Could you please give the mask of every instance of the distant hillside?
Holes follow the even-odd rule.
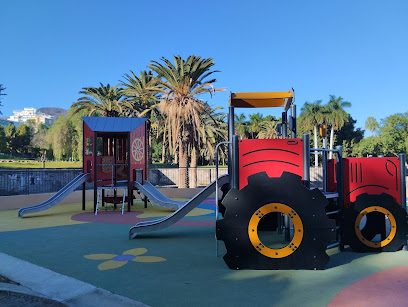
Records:
[[[68,112],[69,111],[61,108],[49,107],[43,107],[45,108],[41,108],[37,109],[37,112],[42,113],[49,115],[54,116],[54,119],[56,119],[62,114],[65,116]]]

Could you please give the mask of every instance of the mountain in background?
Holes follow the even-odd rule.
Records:
[[[69,111],[61,108],[51,107],[44,107],[42,108],[37,109],[37,112],[42,113],[49,115],[54,116],[54,120],[56,120],[61,114],[65,116],[66,116],[68,112]]]

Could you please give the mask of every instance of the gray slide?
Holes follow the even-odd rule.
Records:
[[[143,184],[136,182],[134,184],[135,187],[152,201],[158,205],[162,207],[168,208],[172,209],[177,210],[186,204],[186,202],[173,200],[167,197],[163,194],[148,181],[144,181]]]
[[[85,173],[81,173],[49,199],[46,201],[37,205],[21,208],[18,213],[19,217],[23,218],[24,214],[40,212],[48,209],[59,203],[63,199],[72,192],[80,185],[86,181],[90,175]]]
[[[196,207],[216,190],[216,181],[213,181],[201,191],[191,199],[188,201],[180,208],[172,214],[162,218],[150,221],[141,222],[130,228],[129,233],[129,238],[134,239],[139,233],[143,233],[155,231],[163,229],[172,225],[180,220],[187,214]],[[225,184],[229,182],[229,175],[227,174],[218,178],[218,185],[220,188]]]

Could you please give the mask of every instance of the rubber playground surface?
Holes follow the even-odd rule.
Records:
[[[132,241],[128,239],[129,228],[138,222],[165,216],[173,212],[151,204],[144,210],[142,202],[137,201],[130,212],[113,211],[111,207],[100,210],[96,217],[91,210],[82,212],[80,203],[58,205],[46,211],[28,215],[22,219],[17,217],[17,210],[0,211],[0,251],[54,271],[83,281],[152,306],[310,306],[405,306],[408,298],[408,252],[402,251],[391,253],[369,254],[354,253],[348,249],[341,253],[335,248],[328,251],[331,257],[328,267],[321,271],[291,270],[280,271],[230,270],[221,257],[225,252],[223,241],[219,243],[219,257],[216,257],[214,199],[207,199],[178,223],[166,229],[141,235]],[[88,203],[86,208],[91,208],[92,204]]]

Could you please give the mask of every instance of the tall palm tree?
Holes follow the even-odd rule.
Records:
[[[236,132],[240,139],[245,139],[247,138],[248,126],[248,122],[246,117],[242,112],[240,115],[236,115],[234,116],[235,120],[235,125],[234,123],[235,128],[235,132]]]
[[[344,111],[344,107],[350,107],[352,103],[348,102],[342,100],[344,99],[340,96],[336,98],[334,95],[330,95],[330,99],[327,106],[328,110],[327,119],[328,124],[331,126],[330,139],[330,149],[333,150],[334,136],[334,132],[340,130],[348,120],[348,112]],[[329,159],[332,159],[332,151],[329,154]]]
[[[85,96],[78,98],[77,102],[72,105],[76,109],[74,113],[75,114],[81,110],[89,110],[89,116],[99,112],[103,117],[118,117],[122,114],[124,107],[129,106],[123,99],[123,95],[121,92],[122,89],[117,86],[111,87],[108,83],[106,86],[100,83],[100,87],[85,87],[78,93],[85,95]]]
[[[258,113],[250,115],[249,127],[250,127],[251,134],[253,139],[255,139],[257,135],[260,130],[260,125],[263,121],[263,116],[261,113]]]
[[[131,104],[131,109],[129,109],[130,116],[141,117],[145,117],[148,119],[147,123],[148,149],[148,163],[152,164],[152,153],[151,149],[152,144],[151,121],[151,117],[160,117],[160,113],[158,110],[159,103],[158,94],[159,90],[157,77],[154,77],[151,71],[141,71],[138,78],[131,70],[129,74],[125,74],[124,77],[126,81],[122,82],[120,86],[123,86],[122,93],[126,97],[126,101]]]
[[[153,76],[152,72],[142,71],[140,72],[139,77],[134,74],[132,70],[129,74],[124,74],[125,81],[121,82],[122,89],[122,93],[126,98],[127,101],[131,103],[133,110],[136,114],[137,117],[145,117],[149,118],[151,113],[158,108],[160,102],[158,97],[159,89],[159,81],[157,77]]]
[[[213,85],[217,80],[213,78],[209,78],[212,74],[219,71],[210,70],[215,65],[212,58],[205,59],[195,55],[191,55],[185,60],[179,56],[174,56],[174,65],[166,58],[162,57],[163,64],[153,60],[148,67],[156,73],[161,79],[158,84],[163,88],[159,91],[163,94],[163,98],[160,104],[160,111],[165,115],[168,122],[168,126],[172,132],[167,134],[172,138],[173,147],[178,141],[179,159],[179,188],[188,187],[188,155],[189,145],[195,140],[199,140],[199,131],[201,123],[200,115],[203,111],[205,107],[204,102],[195,96],[202,94],[208,93],[212,96],[215,92],[225,90],[221,88],[214,88]]]
[[[199,155],[210,160],[214,159],[215,153],[215,148],[218,143],[227,140],[227,123],[225,122],[226,114],[224,113],[217,113],[218,110],[223,109],[220,107],[214,109],[206,103],[204,111],[201,115],[202,124],[199,131],[200,139],[192,142],[190,149],[191,150],[190,179],[191,187],[197,187],[197,162]],[[220,151],[220,157],[224,153]]]
[[[317,127],[324,122],[324,109],[322,105],[321,104],[321,100],[318,100],[313,103],[307,102],[304,105],[301,109],[301,115],[307,123],[308,122],[312,127],[313,125],[314,139],[314,148],[318,148],[318,142]],[[318,167],[318,153],[316,150],[314,154],[315,156],[315,167]]]
[[[368,117],[365,124],[365,129],[369,130],[371,133],[372,138],[373,136],[375,131],[379,128],[379,124],[378,123],[374,117]]]

